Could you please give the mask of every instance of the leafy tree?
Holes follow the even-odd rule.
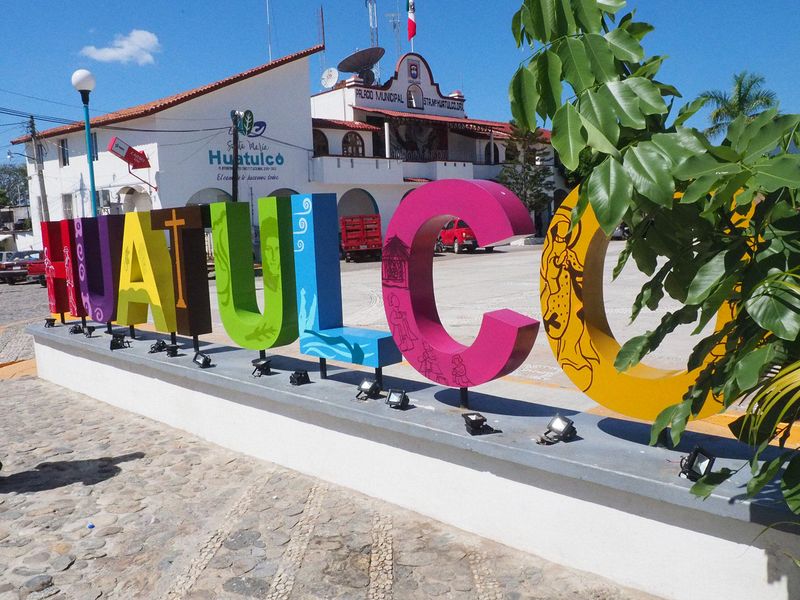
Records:
[[[19,199],[27,197],[28,185],[26,169],[24,165],[0,165],[0,190],[4,190],[9,204],[17,203]]]
[[[525,0],[511,22],[515,42],[530,46],[533,56],[517,70],[510,84],[512,114],[521,127],[535,129],[537,116],[553,122],[552,142],[566,168],[574,171],[588,147],[588,173],[572,216],[575,223],[590,204],[604,232],[609,235],[623,218],[633,231],[614,273],[618,274],[630,256],[649,278],[634,302],[633,317],[645,306],[655,310],[666,293],[682,304],[680,310],[665,314],[657,328],[627,341],[616,358],[619,371],[635,365],[679,325],[694,322],[698,334],[727,302],[734,316],[721,330],[699,340],[688,358],[687,369],[703,368],[680,402],[664,410],[653,425],[652,441],[668,426],[673,440],[677,444],[688,420],[708,402],[718,400],[724,408],[745,397],[748,411],[731,427],[737,438],[754,446],[748,495],[756,495],[768,482],[780,477],[784,498],[791,509],[800,514],[800,450],[784,448],[790,424],[800,413],[800,212],[800,156],[786,151],[800,140],[800,115],[779,115],[774,107],[753,118],[742,114],[732,120],[721,145],[712,144],[704,133],[684,125],[708,100],[699,98],[673,111],[679,90],[655,78],[665,57],[646,57],[642,42],[653,26],[634,20],[634,13],[621,14],[625,0]],[[725,468],[696,482],[693,492],[704,497],[734,472]],[[771,440],[786,450],[776,459],[760,465],[759,458]]]
[[[0,189],[0,207],[5,207],[13,205],[11,200],[8,196],[5,189]]]
[[[765,110],[778,107],[778,102],[775,92],[763,88],[766,80],[763,76],[745,71],[733,75],[733,85],[730,93],[722,90],[708,90],[699,95],[714,106],[710,116],[712,126],[706,129],[704,133],[709,137],[714,138],[727,131],[732,122],[739,116],[744,116],[749,122]]]
[[[512,121],[512,133],[507,146],[507,161],[498,177],[498,181],[514,192],[531,212],[536,212],[546,209],[552,199],[551,193],[554,187],[552,179],[552,168],[546,164],[549,159],[547,150],[541,138],[541,130],[532,131],[518,128]]]

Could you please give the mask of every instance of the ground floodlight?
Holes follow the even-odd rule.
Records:
[[[78,324],[73,324],[69,329],[69,334],[75,335],[79,334],[83,334],[84,332],[82,325]]]
[[[252,359],[251,363],[253,367],[253,371],[252,373],[253,377],[260,377],[264,375],[271,375],[271,358],[265,358]]]
[[[150,346],[149,353],[158,353],[166,350],[167,346],[166,341],[159,339]]]
[[[538,444],[549,445],[562,441],[566,442],[571,440],[576,436],[577,431],[572,420],[566,417],[556,414],[550,421],[544,434],[535,439]]]
[[[51,328],[55,327],[56,318],[48,317],[50,318],[45,318],[45,322],[44,327],[47,328]]]
[[[716,458],[708,453],[699,446],[695,446],[689,455],[680,459],[681,471],[679,476],[690,480],[691,481],[696,481],[711,472],[715,459]]]
[[[380,385],[374,380],[368,378],[364,378],[358,387],[358,391],[356,395],[356,399],[375,399],[380,395],[381,391]]]
[[[465,422],[467,432],[473,435],[481,433],[486,424],[487,419],[479,413],[475,412],[462,413],[462,416]]]
[[[172,358],[177,357],[178,355],[179,346],[176,344],[166,344],[165,347],[166,356]]]
[[[409,406],[409,398],[404,390],[390,389],[385,403],[391,408],[395,409],[404,410]]]
[[[110,350],[116,350],[125,348],[130,347],[130,341],[125,339],[125,335],[118,333],[113,333],[110,342]]]
[[[198,366],[203,369],[208,368],[212,366],[212,362],[210,356],[201,352],[197,351],[194,356],[193,361]]]
[[[290,384],[294,386],[298,386],[310,383],[310,378],[307,370],[297,370],[290,374],[289,380]]]
[[[84,327],[83,332],[86,338],[90,338],[94,335],[93,334],[97,327],[88,325]]]

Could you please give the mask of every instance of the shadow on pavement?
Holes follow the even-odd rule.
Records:
[[[41,463],[33,470],[12,474],[6,477],[0,476],[0,494],[13,492],[17,494],[50,490],[80,482],[87,486],[96,484],[116,476],[122,470],[116,465],[126,462],[143,458],[145,454],[141,451],[114,457],[104,457],[95,459],[47,462]]]

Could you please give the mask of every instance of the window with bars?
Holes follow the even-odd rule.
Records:
[[[62,211],[64,219],[73,219],[73,207],[72,194],[62,194]]]
[[[69,155],[68,140],[65,138],[59,140],[59,154],[60,166],[64,167],[69,165]]]

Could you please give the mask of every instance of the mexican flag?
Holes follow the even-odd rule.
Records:
[[[415,37],[416,33],[415,6],[415,0],[407,0],[408,24],[408,39],[410,40]]]

